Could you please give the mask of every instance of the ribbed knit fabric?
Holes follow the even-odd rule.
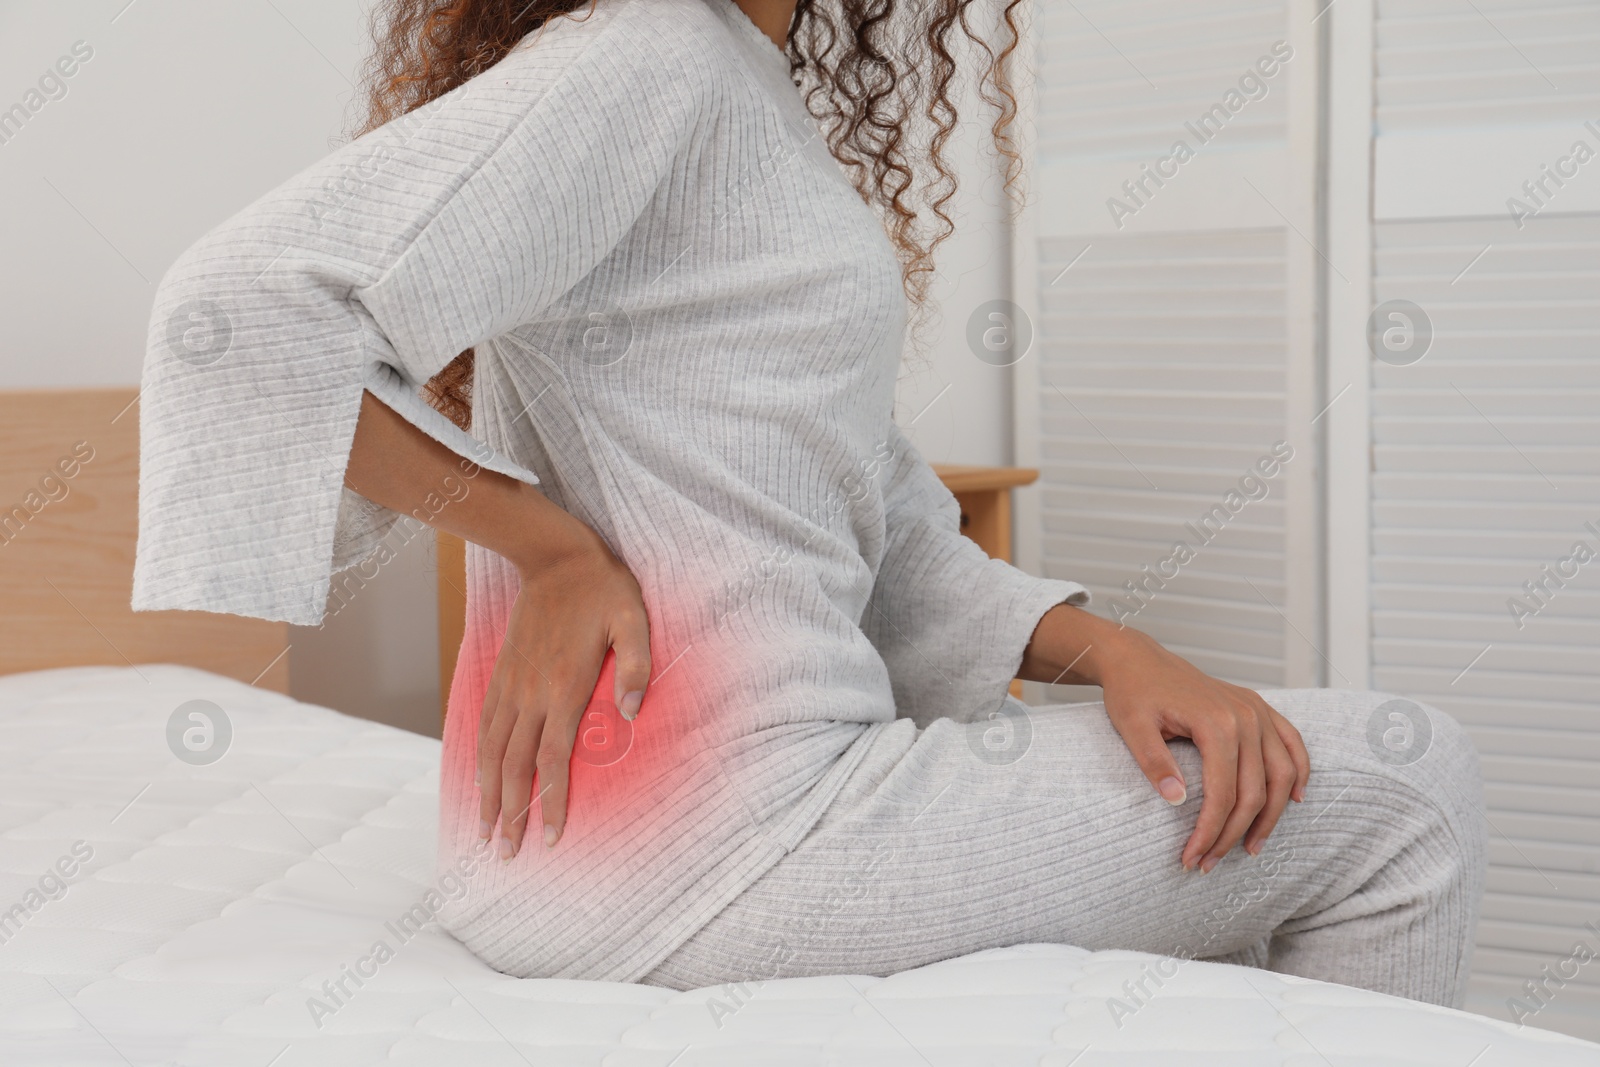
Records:
[[[1262,694],[1303,732],[1314,768],[1304,803],[1290,805],[1258,858],[1236,849],[1209,873],[1184,872],[1177,860],[1203,799],[1198,751],[1185,740],[1172,745],[1190,787],[1187,802],[1175,809],[1154,794],[1098,703],[1030,709],[1015,722],[1005,761],[979,760],[981,725],[898,723],[885,732],[805,840],[644,980],[682,990],[732,982],[713,1011],[731,1012],[771,978],[835,974],[887,974],[987,948],[1039,941],[1161,953],[1110,1008],[1120,1023],[1154,999],[1190,958],[1221,959],[1457,1007],[1463,1003],[1486,860],[1482,791],[1475,751],[1460,725],[1435,709],[1409,703],[1407,715],[1428,719],[1415,733],[1420,759],[1400,765],[1381,759],[1370,742],[1374,720],[1389,728],[1386,694],[1283,689]]]
[[[143,382],[140,526],[133,606],[223,611],[314,625],[323,616],[333,572],[370,554],[397,517],[341,488],[363,386],[464,457],[531,482],[602,534],[639,579],[652,628],[653,678],[624,757],[605,766],[574,759],[568,828],[553,851],[531,842],[510,864],[480,875],[443,921],[490,964],[516,975],[631,980],[643,977],[802,840],[885,730],[988,715],[998,707],[1038,618],[1054,604],[1087,597],[1076,583],[1036,579],[988,558],[959,532],[956,504],[890,418],[906,316],[897,260],[881,226],[827,151],[789,78],[786,58],[729,0],[601,0],[575,17],[555,20],[470,83],[334,152],[210,232],[176,261],[157,292]],[[450,866],[476,836],[478,799],[472,780],[477,717],[518,584],[504,560],[474,547],[468,551],[468,622],[450,701],[441,783],[440,865]],[[471,438],[417,401],[417,388],[466,346],[478,348]],[[438,491],[441,508],[469,481]]]

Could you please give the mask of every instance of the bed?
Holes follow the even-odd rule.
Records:
[[[977,954],[881,979],[858,976],[773,981],[754,988],[676,992],[634,985],[513,979],[493,972],[416,912],[432,887],[438,742],[186,666],[63,668],[1,677],[0,902],[24,907],[0,929],[0,1064],[157,1063],[291,1067],[312,1064],[863,1064],[1001,1065],[1188,1064],[1437,1064],[1441,1067],[1600,1064],[1600,1045],[1357,990],[1224,965],[1189,962],[1129,1013],[1126,988],[1155,957],[1039,944]],[[169,726],[201,729],[190,707],[213,720],[191,752]]]
[[[284,692],[282,627],[180,613],[135,617],[126,611],[135,458],[128,445],[130,391],[0,399],[0,501],[15,498],[79,439],[93,441],[97,454],[0,551],[0,981],[0,1065],[161,1064],[266,1067],[372,1063],[638,1067],[773,1064],[1082,1067],[1170,1064],[1291,1067],[1418,1064],[1461,1067],[1600,1065],[1600,1044],[1349,988],[1224,965],[1188,961],[1158,986],[1132,993],[1157,957],[1036,944],[974,954],[885,978],[839,976],[679,993],[639,985],[514,979],[491,971],[430,921],[439,742],[291,699]]]

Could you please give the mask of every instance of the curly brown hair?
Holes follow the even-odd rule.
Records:
[[[1021,36],[1019,10],[1024,0],[1000,0],[998,48],[970,23],[971,0],[797,0],[786,48],[792,76],[834,157],[842,164],[859,194],[878,214],[899,255],[906,298],[919,313],[925,305],[934,269],[933,250],[955,231],[946,209],[958,185],[943,156],[960,116],[951,98],[958,85],[958,64],[949,47],[957,29],[987,58],[977,84],[979,96],[996,113],[989,132],[1003,165],[1004,189],[1015,204],[1022,165],[1012,136],[1017,109],[1009,68]],[[355,136],[369,132],[451,90],[500,62],[521,40],[550,20],[594,4],[589,0],[380,0],[369,18],[376,47],[363,69],[368,111]],[[468,348],[428,383],[424,391],[432,404],[464,429],[470,425],[473,350]]]

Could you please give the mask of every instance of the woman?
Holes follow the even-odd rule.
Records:
[[[516,975],[642,981],[681,988],[800,974],[889,972],[996,945],[1045,941],[1239,960],[1446,1004],[1460,1004],[1483,869],[1475,757],[1461,730],[1441,713],[1400,702],[1432,740],[1416,760],[1381,759],[1368,729],[1391,707],[1377,694],[1300,691],[1259,694],[1210,678],[1144,636],[1086,613],[1080,584],[1034,578],[986,557],[959,533],[954,502],[890,418],[907,302],[925,291],[930,244],[912,201],[912,103],[926,116],[934,211],[949,194],[937,148],[953,122],[947,37],[969,17],[968,0],[824,8],[811,0],[394,1],[377,57],[372,130],[256,202],[179,257],[157,295],[144,383],[141,527],[134,606],[225,611],[311,625],[322,617],[332,574],[370,555],[401,511],[468,539],[469,618],[444,730],[440,865],[493,838],[502,856],[443,921],[492,966]],[[1028,711],[1004,696],[1011,677],[1102,685],[1106,703]],[[986,81],[1007,122],[1003,48]]]

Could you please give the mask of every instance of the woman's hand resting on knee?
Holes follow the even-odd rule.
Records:
[[[393,510],[428,516],[425,522],[495,551],[516,567],[522,582],[491,677],[479,723],[477,753],[482,839],[488,839],[497,820],[501,823],[501,857],[508,858],[521,848],[530,809],[539,806],[545,845],[554,845],[566,823],[570,762],[580,723],[592,697],[608,650],[615,652],[615,702],[625,718],[632,719],[640,707],[651,669],[648,622],[637,581],[596,532],[529,485],[466,461],[364,392],[344,484],[369,499]]]
[[[1250,854],[1257,855],[1290,799],[1301,802],[1311,768],[1308,755],[1298,730],[1253,691],[1211,677],[1144,634],[1067,605],[1058,605],[1042,617],[1025,654],[1019,676],[1027,680],[1101,686],[1109,719],[1158,793],[1171,803],[1180,805],[1187,795],[1183,776],[1165,741],[1179,736],[1193,741],[1201,753],[1204,796],[1196,826],[1180,857],[1184,867],[1209,872],[1240,839]]]

